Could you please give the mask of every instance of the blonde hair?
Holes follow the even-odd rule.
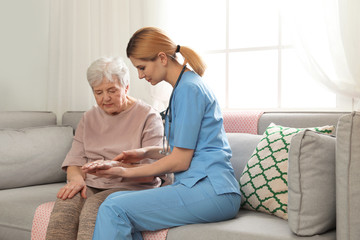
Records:
[[[161,30],[157,28],[153,27],[146,27],[142,28],[135,32],[129,41],[126,51],[127,53],[127,57],[131,57],[142,60],[147,61],[154,61],[157,57],[159,52],[163,52],[172,58],[169,59],[176,59],[176,50],[183,56],[184,60],[184,65],[188,63],[191,67],[198,75],[203,76],[206,68],[206,64],[202,59],[195,51],[188,47],[182,45],[178,50],[178,46]]]

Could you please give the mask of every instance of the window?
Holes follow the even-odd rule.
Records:
[[[208,66],[204,77],[216,95],[223,109],[240,109],[299,110],[303,109],[310,110],[333,110],[337,109],[346,110],[351,109],[352,100],[341,98],[313,79],[309,73],[304,69],[292,45],[291,26],[287,26],[287,22],[282,20],[282,0],[184,0],[180,1],[164,1],[166,14],[165,29],[176,42],[181,45],[186,45],[201,53]],[[173,15],[180,12],[181,16]]]

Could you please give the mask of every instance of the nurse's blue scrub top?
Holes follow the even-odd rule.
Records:
[[[171,151],[174,146],[181,148],[194,149],[194,154],[189,168],[187,171],[175,173],[175,183],[180,183],[186,186],[191,187],[203,178],[208,177],[214,189],[217,194],[232,193],[240,194],[238,181],[234,178],[234,172],[230,162],[232,154],[225,132],[223,125],[223,120],[219,105],[213,93],[196,73],[190,71],[184,72],[178,85],[175,89],[172,98],[171,109],[172,118],[170,139],[169,140]],[[165,126],[166,132],[166,136],[169,136],[168,131],[168,117],[167,115]]]

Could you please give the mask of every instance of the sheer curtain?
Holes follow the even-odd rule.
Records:
[[[139,80],[136,70],[127,58],[125,51],[129,38],[137,29],[146,25],[158,25],[157,15],[162,11],[158,6],[161,1],[149,0],[78,0],[74,1],[58,0],[51,0],[50,5],[50,18],[48,90],[48,110],[55,112],[59,117],[66,111],[84,111],[96,104],[90,87],[86,79],[86,70],[90,63],[101,56],[122,56],[129,67],[131,76],[130,95],[148,102],[161,110],[165,107],[169,93],[168,86],[158,86],[154,88],[145,82]]]
[[[154,87],[139,79],[136,70],[126,57],[125,49],[130,36],[139,28],[145,26],[156,26],[164,29],[172,36],[186,32],[182,27],[174,27],[175,18],[183,19],[183,15],[177,11],[184,2],[163,0],[79,0],[75,1],[53,0],[50,3],[49,50],[48,94],[48,109],[60,116],[66,111],[77,110],[85,111],[95,104],[91,90],[86,79],[86,69],[92,61],[101,56],[122,56],[129,67],[131,76],[130,95],[142,100],[150,104],[160,111],[165,110],[172,87],[165,82]],[[360,16],[356,13],[360,12],[360,1],[356,0],[291,0],[282,2],[287,5],[284,17],[286,21],[293,21],[297,35],[295,44],[304,63],[316,78],[337,93],[354,99],[357,105],[354,109],[359,109],[360,85],[360,69],[357,65],[360,59]]]
[[[135,0],[134,2],[137,6],[133,6],[134,11],[132,13],[136,15],[140,13],[138,9],[141,9],[141,14],[142,18],[140,23],[135,27],[137,28],[132,28],[133,32],[131,34],[139,28],[149,26],[158,27],[166,31],[168,26],[168,19],[167,17],[170,11],[175,14],[176,10],[172,11],[169,8],[169,0]],[[171,85],[163,81],[155,86],[151,86],[150,84],[146,83],[142,80],[141,84],[142,88],[146,88],[146,92],[142,92],[141,96],[137,97],[141,99],[148,94],[147,102],[160,112],[166,109],[168,104],[169,98],[171,94],[172,89]],[[134,74],[133,79],[137,79],[137,82],[139,82],[137,75]],[[131,71],[136,71],[133,67]],[[170,17],[176,17],[170,13],[172,16]],[[141,87],[138,84],[137,87]]]
[[[286,20],[292,21],[296,33],[295,42],[299,55],[312,75],[330,89],[338,94],[349,97],[354,99],[354,108],[359,110],[360,88],[360,69],[358,64],[360,60],[360,16],[358,13],[360,10],[360,1],[356,0],[296,0],[292,1],[288,1],[285,13]]]

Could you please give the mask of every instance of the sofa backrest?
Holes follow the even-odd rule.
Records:
[[[234,169],[234,171],[236,179],[240,179],[240,177],[248,161],[251,157],[256,147],[260,141],[262,137],[261,135],[258,135],[246,133],[227,133],[228,140],[232,151],[231,163]]]
[[[51,112],[39,111],[4,111],[0,112],[0,128],[10,128],[17,129],[29,127],[35,127],[42,126],[55,125],[57,124],[56,119],[57,121],[56,114],[55,114]]]
[[[342,116],[351,112],[264,112],[259,118],[258,117],[258,112],[254,112],[254,116],[249,116],[249,111],[244,111],[244,117],[241,111],[230,115],[225,112],[224,117],[224,123],[226,120],[225,118],[231,118],[230,124],[237,121],[249,121],[249,119],[253,118],[258,118],[257,127],[257,134],[262,135],[270,124],[271,123],[288,127],[306,128],[311,127],[316,127],[328,125],[332,125],[336,127],[339,119]],[[75,131],[84,111],[68,111],[63,114],[62,119],[62,124],[72,126]],[[241,123],[237,122],[240,126],[240,124],[246,125],[248,123]],[[233,129],[239,129],[238,127]],[[248,131],[243,133],[249,133]]]
[[[84,111],[68,111],[64,113],[62,117],[62,125],[67,125],[71,126],[74,130],[75,131],[80,120],[84,113]]]
[[[351,112],[265,112],[260,118],[258,124],[258,134],[263,134],[268,126],[273,122],[277,125],[281,125],[281,126],[301,128],[316,127],[328,125],[332,125],[336,127],[338,122],[339,118],[345,114],[349,114]]]
[[[226,128],[231,130],[227,134],[233,155],[231,159],[236,178],[239,179],[248,160],[249,160],[267,127],[272,123],[286,127],[306,128],[313,127],[317,127],[329,125],[337,126],[339,118],[345,114],[349,114],[349,112],[263,112],[259,113],[258,111],[251,112],[247,111],[240,111],[236,112],[225,112],[224,117],[224,126],[226,122]],[[248,134],[255,131],[247,131],[253,128],[254,122],[256,120],[257,128],[257,134]],[[237,125],[234,127],[231,125]]]

